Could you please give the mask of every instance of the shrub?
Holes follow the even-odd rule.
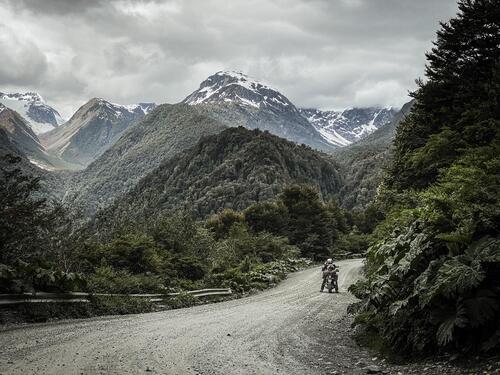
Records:
[[[125,270],[116,270],[110,266],[101,266],[95,270],[95,272],[88,277],[88,289],[90,292],[101,293],[124,293],[122,294],[135,293],[161,292],[165,291],[164,281],[157,275],[150,275],[140,274],[134,275]]]
[[[238,224],[243,224],[245,221],[243,214],[230,209],[224,209],[223,211],[217,214],[212,215],[206,222],[207,227],[214,235],[217,240],[222,239],[227,237],[233,225]]]

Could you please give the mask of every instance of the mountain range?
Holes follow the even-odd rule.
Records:
[[[157,202],[159,207],[176,207],[190,204],[198,214],[203,215],[231,205],[240,208],[249,202],[267,198],[276,193],[276,186],[301,180],[321,186],[319,180],[324,166],[312,161],[332,158],[323,153],[333,154],[341,163],[327,164],[335,188],[321,190],[345,199],[346,205],[365,205],[364,199],[347,195],[344,181],[354,181],[349,170],[353,165],[347,149],[397,123],[398,113],[394,108],[355,108],[342,111],[326,111],[299,108],[280,92],[239,72],[221,71],[210,76],[200,84],[199,88],[178,104],[141,103],[127,106],[112,103],[101,98],[92,99],[79,108],[69,120],[61,125],[56,120],[51,130],[36,135],[33,123],[25,119],[29,110],[21,114],[5,106],[1,124],[5,131],[0,136],[8,138],[9,147],[14,147],[34,165],[46,170],[66,169],[74,172],[62,173],[56,196],[64,196],[63,203],[79,208],[88,218],[118,205],[125,196],[149,181],[159,182],[153,195],[171,203]],[[281,150],[263,161],[280,173],[269,172],[277,181],[264,183],[261,188],[272,193],[243,198],[242,185],[252,186],[257,169],[260,176],[264,176],[264,166],[257,159],[266,155],[265,147]],[[229,159],[218,159],[206,153],[207,147],[214,148],[223,156],[251,162],[247,180],[220,179],[216,167],[235,171],[235,167]],[[42,98],[35,94],[9,94],[9,98],[19,97],[27,103],[42,103]],[[299,152],[309,162],[301,162],[294,166],[287,164],[295,158],[287,154]],[[225,182],[234,187],[233,193],[226,191],[227,201],[223,202],[217,192],[225,191]],[[238,127],[263,131],[255,133],[238,130],[233,133],[225,130]],[[194,165],[192,160],[205,160],[212,160],[209,166]],[[203,187],[195,182],[200,177],[209,184]],[[229,139],[231,144],[225,147],[222,142]],[[279,143],[280,138],[294,143]],[[251,146],[260,152],[250,153]],[[171,198],[161,192],[170,191]],[[293,172],[295,167],[301,169],[300,173]],[[231,194],[241,197],[230,200]],[[174,165],[185,165],[177,170]],[[240,143],[234,139],[246,139]]]
[[[375,130],[390,122],[396,111],[391,108],[357,108],[340,111],[323,111],[315,109],[299,109],[280,92],[239,72],[221,71],[210,76],[200,84],[199,88],[185,98],[182,102],[196,107],[227,127],[242,126],[251,129],[260,129],[300,144],[305,144],[322,151],[332,152],[335,148],[345,146],[361,139]],[[95,160],[117,141],[128,128],[150,112],[156,105],[152,103],[143,103],[128,105],[115,104],[100,98],[92,99],[79,108],[68,121],[64,122],[57,111],[45,103],[39,93],[0,93],[0,102],[20,115],[38,137],[45,154],[51,155],[53,162],[49,165],[43,160],[31,155],[30,160],[50,169],[67,169],[74,170],[83,169]]]

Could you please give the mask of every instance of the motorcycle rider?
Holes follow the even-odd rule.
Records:
[[[331,258],[328,258],[326,262],[324,264],[322,268],[322,277],[323,279],[321,287],[320,292],[323,292],[327,279],[328,273],[334,271],[336,268],[336,266]]]

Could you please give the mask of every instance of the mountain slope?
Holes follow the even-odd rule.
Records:
[[[62,124],[64,121],[56,110],[45,103],[42,97],[38,94],[33,92],[21,93],[4,93],[0,92],[0,103],[9,108],[19,113],[29,124],[31,128],[36,134],[40,134],[52,130]]]
[[[370,108],[357,108],[347,109],[343,111],[323,111],[315,109],[300,109],[300,113],[309,121],[322,136],[329,142],[342,147],[357,142],[378,129],[391,122],[397,111],[390,107],[388,108],[368,107]]]
[[[157,107],[147,116],[132,126],[122,135],[118,141],[83,171],[76,173],[70,182],[70,187],[66,195],[65,202],[82,208],[84,212],[90,215],[100,208],[111,204],[116,197],[121,195],[134,186],[142,178],[164,161],[178,153],[194,145],[203,136],[220,132],[225,129],[224,125],[196,106],[191,106],[183,104],[165,104]]]
[[[52,199],[59,201],[62,197],[62,191],[63,181],[60,175],[48,171],[40,168],[36,164],[32,163],[28,157],[16,146],[10,133],[2,126],[0,126],[0,168],[5,170],[20,169],[24,175],[28,175],[35,176],[40,178],[40,189],[36,194],[37,197]],[[16,163],[11,162],[15,159],[17,159]]]
[[[258,130],[249,130],[239,127],[226,129],[221,133],[203,138],[193,147],[168,160],[152,171],[144,178],[127,194],[116,201],[115,205],[99,215],[102,225],[108,218],[108,223],[122,219],[130,220],[151,218],[179,208],[190,208],[198,217],[204,217],[225,208],[243,209],[255,202],[267,200],[277,195],[286,184],[297,183],[305,183],[317,186],[325,198],[339,193],[341,183],[337,165],[331,156]]]
[[[237,123],[247,128],[254,129],[266,130],[273,134],[300,144],[305,144],[320,150],[329,151],[336,147],[325,140],[301,114],[299,110],[283,95],[276,90],[270,87],[258,82],[239,72],[223,71],[209,77],[201,83],[199,88],[186,98],[182,102],[195,106],[211,106],[214,113],[220,112],[219,120],[224,121],[229,116],[237,116]],[[227,126],[235,126],[235,121],[226,122]]]
[[[132,123],[143,117],[156,106],[152,103],[142,103],[128,106],[124,106],[111,103],[99,98],[94,98],[78,109],[67,123],[53,130],[40,136],[42,142],[48,150],[68,162],[85,167],[99,156],[115,142]]]
[[[413,101],[410,101],[404,105],[400,111],[394,115],[393,120],[388,124],[382,127],[358,142],[348,146],[336,150],[333,154],[336,160],[338,160],[342,167],[342,173],[344,177],[344,185],[340,195],[343,206],[347,208],[363,208],[370,204],[375,196],[377,188],[382,180],[383,172],[390,159],[390,149],[395,133],[397,127],[401,121],[410,111]]]
[[[0,128],[5,131],[1,136],[8,138],[9,142],[16,148],[17,152],[23,154],[32,163],[43,169],[50,170],[65,168],[69,165],[55,156],[49,154],[40,143],[39,139],[25,119],[15,111],[0,104]]]

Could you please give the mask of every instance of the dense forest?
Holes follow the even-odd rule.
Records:
[[[357,322],[378,335],[385,346],[404,353],[434,353],[438,350],[489,351],[500,345],[500,246],[498,227],[500,220],[499,190],[500,170],[500,8],[497,1],[488,0],[472,1],[466,0],[459,3],[460,12],[456,18],[442,24],[432,50],[427,54],[426,79],[419,81],[419,88],[411,95],[416,99],[410,113],[397,129],[394,144],[393,159],[376,199],[376,205],[386,218],[375,230],[376,240],[367,253],[367,278],[350,289],[362,300]]]
[[[314,150],[307,146],[296,144],[265,132],[238,127],[228,129],[218,134],[205,137],[193,147],[164,162],[140,181],[129,193],[119,199],[113,206],[100,212],[94,225],[97,231],[106,231],[123,221],[130,220],[136,222],[159,217],[170,211],[182,209],[192,211],[196,217],[202,218],[226,208],[241,210],[256,202],[266,201],[275,197],[286,184],[303,183],[317,186],[321,195],[327,199],[337,195],[341,185],[341,178],[337,170],[338,166],[331,157]]]

